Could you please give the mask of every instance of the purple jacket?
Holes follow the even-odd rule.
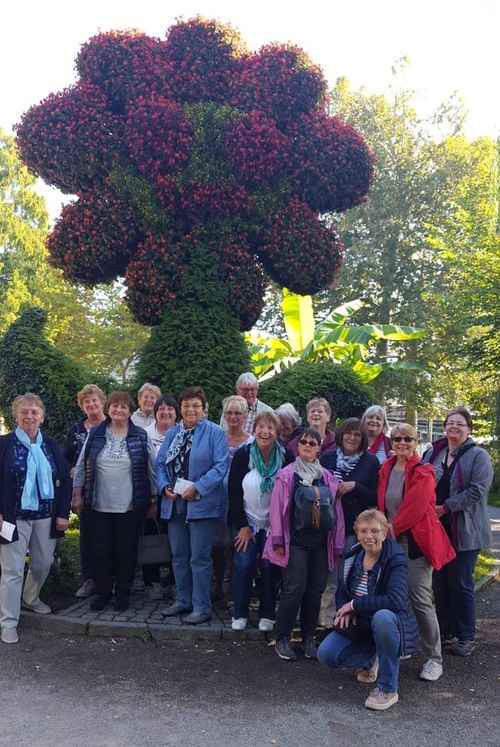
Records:
[[[293,498],[294,484],[294,462],[277,473],[271,498],[270,513],[270,534],[267,540],[263,554],[263,558],[278,566],[287,567],[289,560],[290,536],[290,510]],[[336,520],[334,529],[328,533],[328,566],[330,571],[339,564],[343,553],[345,537],[344,517],[340,497],[337,492],[339,482],[332,472],[323,468],[323,479],[330,490],[334,501],[334,509]],[[273,548],[273,544],[276,546],[280,544],[286,549],[283,556],[276,554]]]

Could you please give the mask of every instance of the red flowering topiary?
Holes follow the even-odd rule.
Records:
[[[228,26],[198,17],[172,26],[164,41],[134,31],[99,33],[83,46],[75,62],[81,81],[29,110],[18,127],[18,143],[25,162],[50,183],[80,196],[77,202],[64,209],[47,244],[55,264],[70,277],[90,283],[125,274],[128,302],[136,317],[145,324],[157,324],[192,292],[189,270],[195,256],[213,264],[208,275],[222,286],[220,299],[243,329],[253,326],[261,310],[264,287],[263,268],[274,280],[302,294],[314,293],[332,284],[341,262],[342,248],[337,233],[320,218],[321,213],[344,210],[360,203],[368,192],[373,174],[372,156],[362,138],[352,128],[327,114],[327,85],[322,73],[303,51],[290,45],[271,44],[251,54],[236,31]]]

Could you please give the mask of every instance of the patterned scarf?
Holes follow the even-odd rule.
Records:
[[[336,470],[348,474],[352,471],[358,462],[364,452],[359,451],[352,455],[346,455],[339,445],[337,448],[337,457]]]
[[[304,462],[300,456],[297,456],[294,465],[294,473],[298,475],[302,484],[311,486],[315,480],[321,479],[323,475],[323,470],[318,459],[313,462]]]
[[[18,439],[28,450],[27,461],[27,471],[21,499],[21,506],[22,510],[38,511],[39,507],[39,497],[43,500],[53,500],[54,496],[54,489],[52,471],[51,466],[41,447],[43,440],[40,430],[38,430],[35,443],[32,443],[26,433],[17,426],[15,434]]]
[[[267,466],[264,461],[255,441],[250,445],[250,458],[249,463],[250,469],[256,468],[262,478],[260,485],[261,494],[272,491],[277,471],[282,468],[284,457],[284,448],[277,442],[275,442]]]
[[[175,477],[187,477],[183,472],[184,464],[186,456],[191,448],[195,429],[197,424],[189,429],[185,429],[183,422],[181,422],[180,429],[172,441],[168,450],[166,458],[166,466],[173,462],[172,468]],[[197,422],[202,422],[203,418]]]

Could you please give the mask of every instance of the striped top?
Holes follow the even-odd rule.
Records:
[[[364,567],[360,575],[356,580],[356,584],[352,591],[353,595],[358,597],[368,595],[368,572]]]

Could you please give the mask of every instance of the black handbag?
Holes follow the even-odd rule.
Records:
[[[155,520],[156,532],[149,534],[145,534],[143,529],[139,537],[137,555],[137,565],[141,566],[155,564],[165,565],[171,561],[171,552],[168,537],[168,535],[161,532],[160,524]]]
[[[317,485],[304,485],[299,482],[296,486],[294,493],[294,521],[293,526],[295,530],[313,529],[328,532],[334,528],[335,521],[332,503],[332,496],[328,486],[323,484]]]

